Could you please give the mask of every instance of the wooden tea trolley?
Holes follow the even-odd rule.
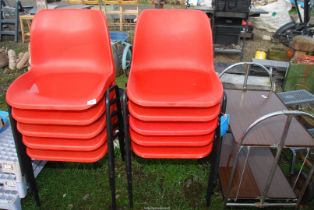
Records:
[[[249,90],[246,88],[247,78],[249,74],[250,68],[246,68],[243,89],[239,90],[229,89],[225,90],[228,100],[227,107],[227,111],[230,115],[230,133],[223,137],[220,158],[219,178],[226,206],[253,207],[293,207],[298,206],[314,171],[314,167],[307,170],[308,177],[303,185],[301,190],[296,190],[296,186],[299,180],[301,173],[305,168],[305,163],[308,159],[310,152],[314,150],[314,139],[301,124],[296,118],[300,116],[307,117],[314,119],[313,115],[304,112],[296,111],[288,111],[285,105],[273,91]],[[290,147],[305,149],[306,154],[295,181],[290,183],[278,164],[282,153],[285,149]],[[240,65],[260,65],[249,62],[234,65],[221,73],[220,77],[235,66]],[[271,72],[264,67],[261,68],[269,73],[271,84]]]

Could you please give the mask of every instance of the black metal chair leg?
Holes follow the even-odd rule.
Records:
[[[116,100],[116,104],[118,113],[119,129],[119,133],[118,135],[120,150],[123,162],[125,159],[125,152],[124,147],[125,149],[124,136],[124,127],[122,114],[121,109],[120,94],[118,86],[115,86]]]
[[[221,138],[220,140],[219,134],[217,130],[221,130],[220,129],[219,125],[216,130],[215,138],[214,142],[214,146],[212,155],[210,163],[210,173],[208,181],[207,193],[206,198],[206,205],[209,207],[211,203],[211,196],[213,193],[215,186],[216,188],[218,177],[219,164],[221,145]]]
[[[218,174],[219,170],[220,158],[222,142],[220,135],[220,132],[217,131],[217,138],[215,148],[215,153],[214,151],[215,157],[213,160],[214,174],[213,181],[214,179],[213,183],[214,185],[213,187],[215,188],[217,184],[218,180]],[[218,130],[220,130],[220,126],[218,126]]]
[[[220,157],[221,152],[222,142],[220,135],[220,118],[226,111],[227,101],[227,97],[225,92],[223,98],[223,99],[221,107],[221,113],[218,117],[218,124],[215,133],[214,146],[211,161],[210,173],[209,177],[208,184],[206,199],[206,205],[209,207],[211,203],[211,196],[217,184],[218,178],[219,173],[217,172],[219,171]]]
[[[25,175],[26,181],[34,197],[35,202],[38,207],[40,206],[40,200],[39,196],[36,182],[35,177],[33,172],[32,161],[28,155],[26,153],[26,148],[24,144],[22,142],[22,137],[21,133],[17,130],[17,125],[15,119],[12,117],[11,108],[9,105],[9,116],[13,135],[16,149],[18,158],[19,164],[20,165],[22,174]]]
[[[115,174],[114,155],[113,135],[113,133],[111,123],[110,103],[110,90],[107,90],[105,99],[106,101],[106,113],[107,129],[107,133],[108,139],[107,137],[108,149],[108,160],[109,178],[109,182],[111,191],[112,203],[112,209],[115,210],[116,208],[116,201],[115,190],[116,192],[115,185]]]
[[[124,133],[125,145],[126,163],[127,181],[128,187],[128,191],[129,207],[132,208],[133,208],[133,198],[132,179],[132,174],[131,149],[129,133],[128,127],[129,129],[128,122],[128,116],[127,99],[125,93],[124,93],[122,98],[123,102],[123,115]]]

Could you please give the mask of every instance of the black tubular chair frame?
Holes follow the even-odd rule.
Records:
[[[224,92],[223,98],[221,104],[221,112],[218,117],[218,123],[217,127],[215,131],[214,143],[214,147],[212,152],[210,155],[210,162],[211,160],[210,169],[210,174],[208,180],[207,192],[206,197],[206,205],[210,207],[211,201],[211,196],[213,193],[214,189],[217,184],[220,158],[221,147],[220,126],[220,117],[225,114],[227,102],[227,97]],[[132,153],[131,148],[131,144],[129,132],[129,123],[128,101],[127,96],[125,92],[123,92],[122,97],[123,122],[124,126],[125,150],[125,160],[127,176],[128,191],[129,205],[130,208],[133,208],[133,194],[132,173],[132,166],[131,155]]]
[[[120,150],[122,157],[123,161],[125,156],[124,149],[124,137],[122,119],[121,107],[119,89],[116,85],[112,85],[105,93],[106,115],[106,121],[108,152],[109,183],[110,185],[112,204],[112,209],[116,210],[115,181],[114,147],[113,140],[118,137],[120,146]],[[21,168],[22,175],[25,176],[27,185],[28,185],[33,196],[37,206],[40,207],[41,204],[35,178],[33,171],[31,158],[27,155],[26,151],[26,147],[22,141],[22,134],[18,131],[17,126],[17,122],[12,116],[12,108],[8,105],[9,116],[14,140],[18,158],[19,164]],[[114,116],[118,116],[118,123],[112,125],[111,123]],[[115,98],[110,100],[110,93],[115,90]],[[113,111],[111,109],[113,104],[117,105],[116,106],[117,110]],[[117,131],[114,133],[113,131]]]

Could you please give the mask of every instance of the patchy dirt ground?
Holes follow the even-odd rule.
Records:
[[[272,34],[266,31],[257,29],[254,29],[254,34],[253,39],[247,39],[245,43],[243,61],[251,61],[251,59],[255,57],[255,54],[257,50],[261,50],[262,49],[267,51],[269,49],[273,47],[279,47],[286,48],[285,46],[280,43],[275,43],[271,41],[263,40],[262,38],[264,35],[272,37]],[[219,54],[215,56],[215,63],[232,63],[239,62],[241,58],[237,55],[223,54]]]

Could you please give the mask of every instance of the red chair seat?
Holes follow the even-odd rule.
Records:
[[[132,72],[128,84],[127,93],[130,101],[144,107],[192,107],[196,108],[200,107],[207,108],[214,106],[220,103],[222,98],[223,90],[221,83],[215,72],[211,70],[207,72],[203,71],[181,70],[174,70],[171,69],[167,70],[151,70]]]
[[[47,125],[29,124],[17,123],[17,127],[20,132],[25,136],[40,137],[52,138],[79,139],[89,139],[93,138],[103,131],[106,126],[106,121],[104,116],[100,118],[95,122],[89,125],[85,126],[77,126],[55,125]]]
[[[183,10],[144,10],[141,14],[135,31],[132,61],[127,90],[129,101],[145,107],[211,107],[220,103],[223,93],[223,87],[218,77],[215,72],[214,67],[212,36],[210,22],[206,14],[201,11],[191,10],[187,11]]]
[[[219,115],[220,111],[220,103],[214,106],[209,108],[172,108],[148,107],[140,106],[130,101],[128,103],[128,109],[131,115],[140,120],[145,121],[187,121],[193,122],[193,121],[197,122],[204,121],[202,122],[214,120]]]
[[[18,78],[12,83],[7,92],[7,101],[13,108],[24,109],[49,110],[85,110],[93,106],[103,98],[105,90],[107,89],[112,82],[108,76],[101,74],[88,72],[88,68],[85,72],[66,72],[66,70],[61,73],[53,73],[37,74],[38,71],[31,70]]]
[[[90,124],[95,121],[103,114],[105,110],[105,106],[104,99],[101,99],[100,102],[89,109],[82,111],[61,111],[57,110],[53,111],[39,110],[28,110],[12,108],[12,116],[19,122],[27,124],[42,124],[65,125],[86,125]]]
[[[198,159],[203,158],[209,155],[212,150],[213,145],[211,144],[201,147],[146,147],[138,145],[133,142],[131,143],[133,152],[140,157],[145,158],[149,158],[170,159]]]
[[[95,137],[91,139],[81,140],[83,139],[71,139],[49,138],[43,138],[37,137],[23,136],[23,142],[28,148],[44,150],[60,150],[81,151],[90,151],[95,150],[97,149],[107,141],[107,133],[105,128],[100,134]]]
[[[209,134],[211,133],[216,129],[217,125],[217,119],[207,122],[153,122],[149,122],[141,121],[137,119],[130,115],[129,120],[129,125],[131,129],[140,134],[147,136],[192,136],[196,135],[196,136]]]
[[[43,160],[52,161],[73,162],[95,162],[101,159],[108,151],[107,145],[105,142],[102,146],[95,150],[91,151],[81,152],[83,151],[70,151],[50,150],[40,150],[28,148],[27,149],[26,151],[29,157],[34,160]]]
[[[213,141],[215,132],[206,135],[194,136],[145,136],[140,134],[136,132],[131,129],[129,129],[131,140],[137,144],[138,145],[150,147],[190,147],[198,147],[205,146],[209,144]]]

